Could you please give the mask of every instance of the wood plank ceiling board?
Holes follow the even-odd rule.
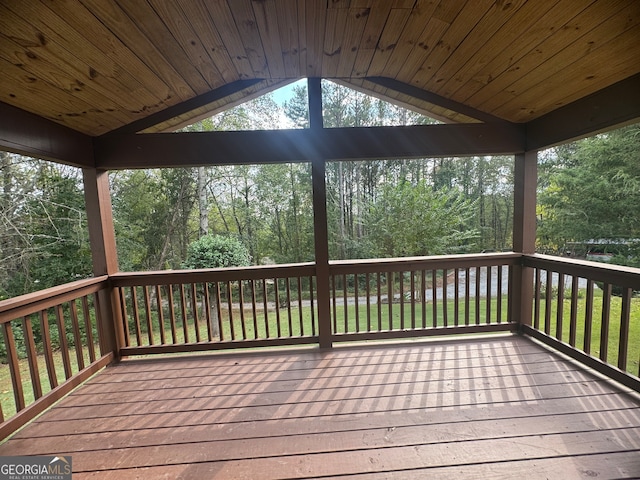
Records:
[[[440,1],[437,5],[431,17],[427,22],[419,39],[417,44],[411,49],[407,58],[403,64],[398,66],[390,65],[389,70],[385,72],[385,76],[393,78],[400,79],[405,83],[410,83],[414,76],[424,74],[423,69],[427,69],[426,73],[429,73],[428,66],[424,66],[426,60],[433,50],[441,44],[443,36],[459,13],[464,5],[460,2],[444,2]]]
[[[172,95],[184,101],[197,93],[189,83],[167,60],[157,46],[141,31],[136,23],[114,2],[106,2],[102,0],[82,0],[83,4],[118,38],[138,57],[144,60],[145,64],[168,86]]]
[[[245,68],[241,61],[233,58],[229,53],[218,31],[214,27],[206,6],[202,1],[180,0],[174,3],[185,15],[184,21],[189,23],[192,28],[194,37],[189,43],[193,46],[194,42],[202,44],[199,55],[207,54],[201,58],[204,64],[212,64],[220,73],[225,83],[230,83],[241,78],[238,66],[241,69]],[[248,65],[248,60],[244,62]]]
[[[240,79],[254,78],[256,76],[260,77],[254,70],[244,46],[239,32],[232,14],[225,0],[214,0],[212,1],[204,1],[204,6],[208,12],[206,27],[211,30],[210,35],[214,37],[221,42],[222,47],[230,57],[238,73]]]
[[[378,40],[391,11],[391,2],[378,2],[371,5],[361,40],[352,70],[351,77],[363,77],[368,75],[369,66],[378,46]]]
[[[301,46],[300,25],[304,27],[304,23],[300,24],[298,20],[299,16],[298,8],[302,8],[304,13],[304,2],[300,2],[296,0],[282,0],[276,3],[276,10],[279,29],[280,43],[282,50],[282,54],[284,65],[285,78],[299,78],[303,76],[301,66],[301,60],[300,56]]]
[[[133,19],[138,26],[139,30],[145,35],[152,44],[156,45],[166,59],[173,67],[189,84],[196,94],[201,94],[211,89],[205,79],[191,62],[182,49],[177,43],[164,23],[147,2],[139,2],[117,1],[121,8],[127,15]]]
[[[479,109],[490,110],[497,108],[506,103],[508,97],[514,97],[523,92],[517,86],[533,82],[537,83],[541,80],[538,68],[547,61],[553,58],[564,49],[568,48],[582,37],[614,15],[620,7],[628,2],[612,0],[607,2],[595,2],[559,28],[554,29],[554,33],[548,36],[540,43],[527,52],[477,94],[470,98],[466,103],[470,104]],[[565,69],[565,84],[570,86],[573,78],[567,78]],[[553,70],[561,70],[556,63]],[[554,92],[548,91],[547,95],[554,96]],[[606,34],[606,29],[601,31]],[[577,54],[576,49],[572,53]]]
[[[495,2],[491,0],[479,0],[466,4],[451,21],[450,19],[454,11],[435,11],[434,16],[450,24],[440,39],[428,53],[425,61],[416,73],[411,79],[405,78],[399,78],[404,82],[423,88],[429,91],[438,83],[434,76],[449,56],[453,54],[468,34],[493,6]]]
[[[198,38],[194,28],[191,24],[190,19],[181,11],[176,2],[169,2],[165,0],[148,0],[157,14],[163,21],[179,47],[186,55],[189,60],[202,76],[210,89],[218,87],[229,81],[237,80],[237,74],[232,73],[235,70],[227,55],[223,58],[215,53],[213,60],[205,47]]]
[[[337,75],[337,70],[340,58],[342,47],[342,38],[341,34],[345,31],[347,17],[346,13],[348,10],[344,8],[328,8],[326,18],[325,33],[322,60],[322,76],[325,78],[335,78]]]
[[[411,10],[407,9],[391,9],[386,23],[378,41],[377,47],[375,51],[367,72],[367,76],[373,76],[382,75],[385,67],[390,57],[394,54],[398,40],[403,29],[409,18]]]
[[[532,21],[536,21],[536,16],[540,11],[544,12],[544,8],[534,2],[527,2],[523,0],[504,2],[496,2],[485,14],[475,26],[464,38],[457,48],[449,55],[434,74],[430,89],[432,93],[448,93],[457,88],[449,86],[452,82],[456,86],[465,77],[461,71],[463,67],[469,64],[479,55],[481,50],[500,49],[506,47],[502,38],[495,33],[503,31],[504,24],[510,23],[509,31],[517,30],[513,20],[519,20],[518,26],[528,19]]]
[[[478,57],[473,69],[468,72],[466,81],[462,81],[458,90],[451,92],[459,102],[478,104],[481,98],[489,97],[483,90],[490,90],[489,84],[493,83],[508,70],[521,68],[516,64],[520,59],[555,32],[561,29],[574,17],[595,0],[584,1],[582,8],[578,8],[570,2],[550,2],[551,7],[538,22],[530,22],[513,37],[508,37],[505,41],[507,48],[501,51],[484,49],[482,54]],[[492,89],[493,95],[498,94],[500,90]],[[510,24],[507,24],[506,29],[511,29]],[[479,94],[479,98],[473,97]]]
[[[420,41],[429,26],[429,23],[438,5],[438,1],[434,0],[418,0],[409,15],[409,17],[399,37],[395,51],[384,67],[384,71],[387,76],[395,77],[400,69],[405,63],[414,49],[418,49],[417,51],[426,50],[424,41]]]
[[[351,8],[345,11],[346,21],[343,37],[341,43],[341,49],[336,73],[335,77],[350,77],[357,57],[358,51],[371,9],[369,6],[362,8]]]
[[[17,14],[26,19],[43,32],[46,38],[53,38],[88,65],[89,77],[93,79],[103,75],[115,82],[120,88],[111,92],[123,97],[130,106],[128,110],[133,113],[156,109],[169,95],[168,86],[163,82],[120,41],[89,11],[85,7],[74,2],[50,2],[45,6],[36,2],[11,2],[11,9]]]
[[[263,0],[251,3],[258,30],[261,40],[271,78],[286,78],[283,54],[284,49],[280,42],[280,38],[278,20],[275,5],[275,0]]]
[[[229,0],[227,4],[231,12],[241,38],[244,49],[251,64],[256,77],[261,78],[266,78],[270,77],[269,68],[252,7],[249,1],[245,0]]]
[[[524,86],[522,80],[511,85],[508,91],[519,98],[510,100],[496,108],[517,121],[521,121],[547,113],[554,108],[564,105],[578,98],[577,92],[592,93],[602,88],[625,78],[631,73],[624,68],[635,60],[640,61],[640,8],[630,4],[628,8],[607,20],[567,47],[558,52],[555,56],[536,67],[535,85],[531,85],[531,80]],[[568,86],[565,77],[557,68],[558,64],[570,66],[572,71],[572,81]],[[601,45],[597,40],[604,37],[605,32],[615,37]],[[608,66],[604,72],[601,68],[602,64]],[[601,82],[606,79],[606,84]]]
[[[307,78],[322,77],[323,48],[325,32],[326,10],[326,0],[309,0],[305,5],[306,20],[305,21],[305,28],[306,40],[304,44],[306,53],[306,74]]]

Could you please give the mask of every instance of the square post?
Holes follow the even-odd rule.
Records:
[[[93,269],[94,276],[110,275],[116,273],[119,269],[117,255],[112,209],[109,187],[108,171],[99,171],[94,168],[83,168],[83,175],[86,209],[87,213],[90,244],[92,253]],[[103,355],[109,352],[113,352],[117,360],[119,356],[119,348],[124,345],[124,334],[122,330],[122,323],[119,293],[110,287],[106,290],[101,290],[98,294],[99,311],[101,322],[99,326],[100,336],[100,348]]]
[[[330,299],[330,281],[328,239],[328,221],[326,199],[326,160],[315,152],[311,158],[313,197],[314,227],[314,241],[317,293],[319,341],[320,348],[332,348],[332,341]],[[309,115],[310,129],[313,133],[323,129],[321,78],[308,78]]]
[[[515,156],[514,181],[514,209],[513,232],[513,251],[524,254],[535,254],[536,226],[536,200],[537,178],[537,151],[529,151]],[[530,325],[532,317],[533,283],[533,269],[519,265],[514,267],[511,279],[511,307],[510,318],[517,321],[521,325]]]

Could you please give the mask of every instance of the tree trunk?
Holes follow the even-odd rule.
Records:
[[[208,204],[206,184],[206,174],[205,167],[198,167],[197,172],[197,193],[199,213],[199,237],[205,236],[209,234],[208,217]]]

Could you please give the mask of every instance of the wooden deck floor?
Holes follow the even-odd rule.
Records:
[[[193,356],[169,359],[131,360],[106,369],[1,446],[0,455],[72,455],[75,480],[87,478],[114,479],[286,479],[347,477],[351,479],[482,478],[640,478],[640,404],[638,396],[624,392],[523,337],[504,336],[472,340],[344,348],[326,352],[293,350],[285,353]]]

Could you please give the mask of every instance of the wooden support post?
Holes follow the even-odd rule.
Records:
[[[330,286],[327,213],[326,196],[326,160],[316,153],[311,157],[312,175],[314,223],[315,261],[316,269],[318,316],[319,339],[320,348],[332,348],[332,338],[330,308]],[[321,85],[321,78],[308,78],[308,87],[310,129],[320,131],[323,127]]]
[[[119,271],[108,177],[108,171],[99,171],[93,168],[84,168],[83,175],[86,207],[93,264],[93,272],[95,276],[114,274]],[[119,359],[119,348],[124,346],[124,335],[122,329],[121,309],[119,305],[120,299],[117,291],[110,288],[98,292],[98,308],[101,322],[99,326],[101,355],[105,355],[112,351],[115,358]]]
[[[513,233],[513,251],[525,254],[535,254],[536,226],[536,198],[537,176],[537,151],[530,151],[515,156],[514,181],[514,210]],[[533,280],[533,269],[526,267],[518,266],[513,269],[510,293],[512,297],[511,308],[511,320],[516,321],[522,325],[530,325],[532,320]]]

